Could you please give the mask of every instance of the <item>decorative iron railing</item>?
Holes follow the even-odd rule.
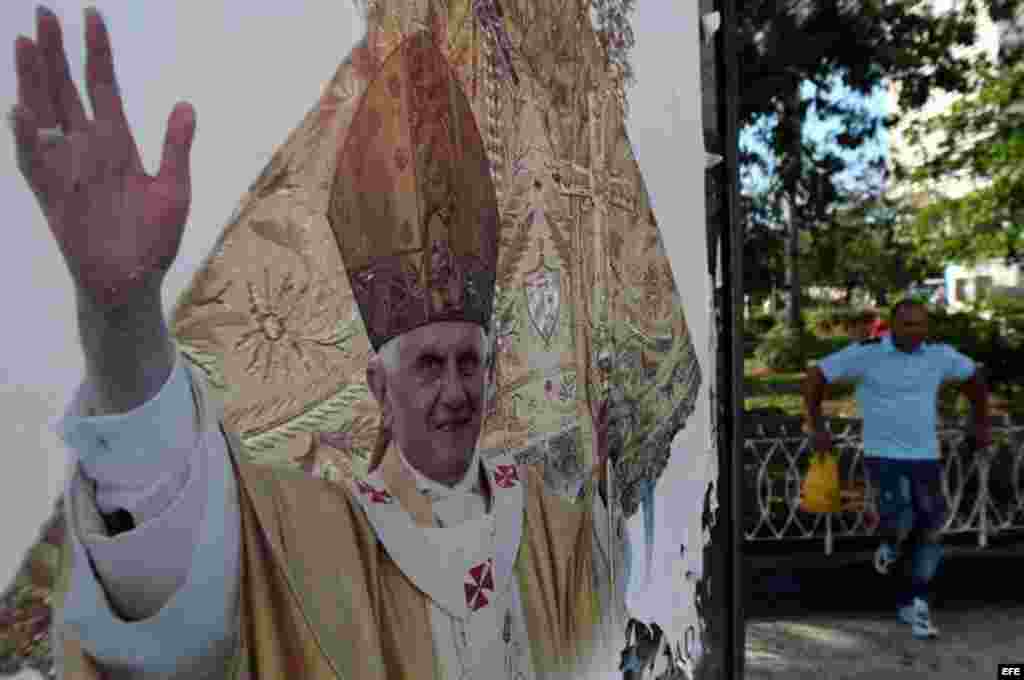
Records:
[[[800,508],[801,483],[810,459],[809,441],[798,419],[773,419],[748,423],[745,441],[745,468],[746,490],[745,537],[748,542],[824,539],[825,553],[831,555],[837,538],[874,535],[877,525],[874,488],[864,474],[860,420],[833,419],[828,422],[839,458],[843,493],[843,506],[840,512],[829,514],[804,513]],[[943,467],[943,490],[949,510],[942,532],[946,535],[976,533],[979,547],[986,547],[990,537],[1001,532],[1024,530],[1024,425],[997,418],[993,428],[995,444],[987,449],[971,452],[966,443],[966,422],[945,422],[938,432]]]

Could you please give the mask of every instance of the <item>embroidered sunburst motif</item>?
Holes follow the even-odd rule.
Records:
[[[323,370],[329,361],[323,350],[331,346],[309,333],[311,322],[320,310],[308,283],[297,285],[290,273],[286,273],[276,289],[272,287],[269,269],[264,269],[264,285],[260,289],[252,283],[248,283],[250,329],[242,334],[234,343],[234,350],[249,351],[249,360],[245,370],[252,375],[260,375],[265,382],[275,374],[289,371],[294,362],[308,372]],[[318,328],[324,324],[320,323],[311,324]]]

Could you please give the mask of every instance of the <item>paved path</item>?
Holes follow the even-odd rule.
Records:
[[[748,606],[745,680],[805,679],[862,680],[901,678],[957,679],[996,678],[996,664],[1024,661],[1024,560],[1008,551],[999,556],[993,551],[988,556],[960,557],[948,560],[937,577],[933,620],[943,633],[937,641],[916,641],[910,634],[909,626],[899,621],[891,604],[892,584],[862,563],[794,572],[791,568],[773,579],[754,579]]]
[[[847,615],[813,615],[802,618],[748,623],[745,680],[805,679],[866,680],[897,678],[928,678],[932,680],[979,678],[996,678],[996,663],[1024,660],[1024,607],[985,606],[969,610],[937,610],[932,617],[944,634],[936,641],[919,641],[911,637],[908,627],[889,613],[873,616],[858,612]]]

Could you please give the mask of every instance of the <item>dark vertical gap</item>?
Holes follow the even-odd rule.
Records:
[[[722,391],[721,356],[720,340],[722,335],[721,304],[717,290],[717,283],[723,211],[721,167],[713,167],[705,171],[705,199],[708,273],[712,298],[713,327],[709,330],[717,340],[712,347],[717,368],[713,375],[707,371],[705,378],[709,401],[711,436],[715,438],[718,469],[718,482],[708,484],[704,494],[701,523],[711,540],[702,547],[703,573],[695,588],[695,606],[702,629],[702,640],[705,653],[695,671],[696,680],[722,680],[726,678],[725,659],[730,656],[725,633],[728,624],[726,591],[729,581],[723,570],[731,536],[723,516],[725,506],[721,498],[721,480],[727,479],[728,461],[722,459],[726,450],[722,447],[720,402],[719,397]],[[704,150],[710,153],[722,154],[722,144],[720,131],[718,55],[720,45],[717,39],[708,44],[702,28],[700,38],[701,96]],[[717,11],[716,0],[699,0],[699,17]],[[716,504],[719,511],[711,512]]]
[[[707,488],[701,525],[711,533],[711,543],[704,547],[704,575],[697,585],[696,605],[704,630],[706,654],[695,675],[700,680],[730,680],[743,678],[745,631],[740,574],[742,559],[743,514],[741,510],[742,486],[736,482],[742,476],[742,433],[739,415],[742,404],[742,362],[742,333],[738,329],[742,279],[738,257],[742,243],[736,218],[738,190],[737,145],[738,107],[738,72],[735,58],[735,13],[733,4],[724,5],[725,0],[700,0],[700,15],[721,12],[721,27],[709,44],[701,44],[702,105],[705,149],[724,158],[723,162],[705,172],[705,202],[707,214],[708,272],[712,282],[716,371],[709,379],[712,434],[717,444],[718,481]],[[710,510],[717,499],[717,514]]]
[[[736,0],[717,0],[717,8],[721,15],[721,28],[717,35],[718,125],[722,141],[721,154],[724,158],[720,168],[722,203],[720,226],[722,279],[720,298],[721,305],[720,364],[718,369],[721,376],[720,471],[719,484],[724,523],[728,533],[728,543],[721,575],[727,582],[723,589],[725,614],[724,639],[724,678],[742,680],[744,673],[745,647],[745,626],[743,606],[742,558],[744,527],[742,506],[743,496],[743,442],[742,419],[743,395],[743,350],[741,325],[743,304],[742,267],[742,227],[739,220],[738,181],[739,68],[736,40]]]

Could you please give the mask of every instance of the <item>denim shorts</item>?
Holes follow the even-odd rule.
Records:
[[[903,460],[880,457],[864,457],[865,472],[876,492],[879,517],[879,529],[884,531],[937,530],[944,526],[947,515],[947,506],[942,486],[942,463],[938,460]]]

